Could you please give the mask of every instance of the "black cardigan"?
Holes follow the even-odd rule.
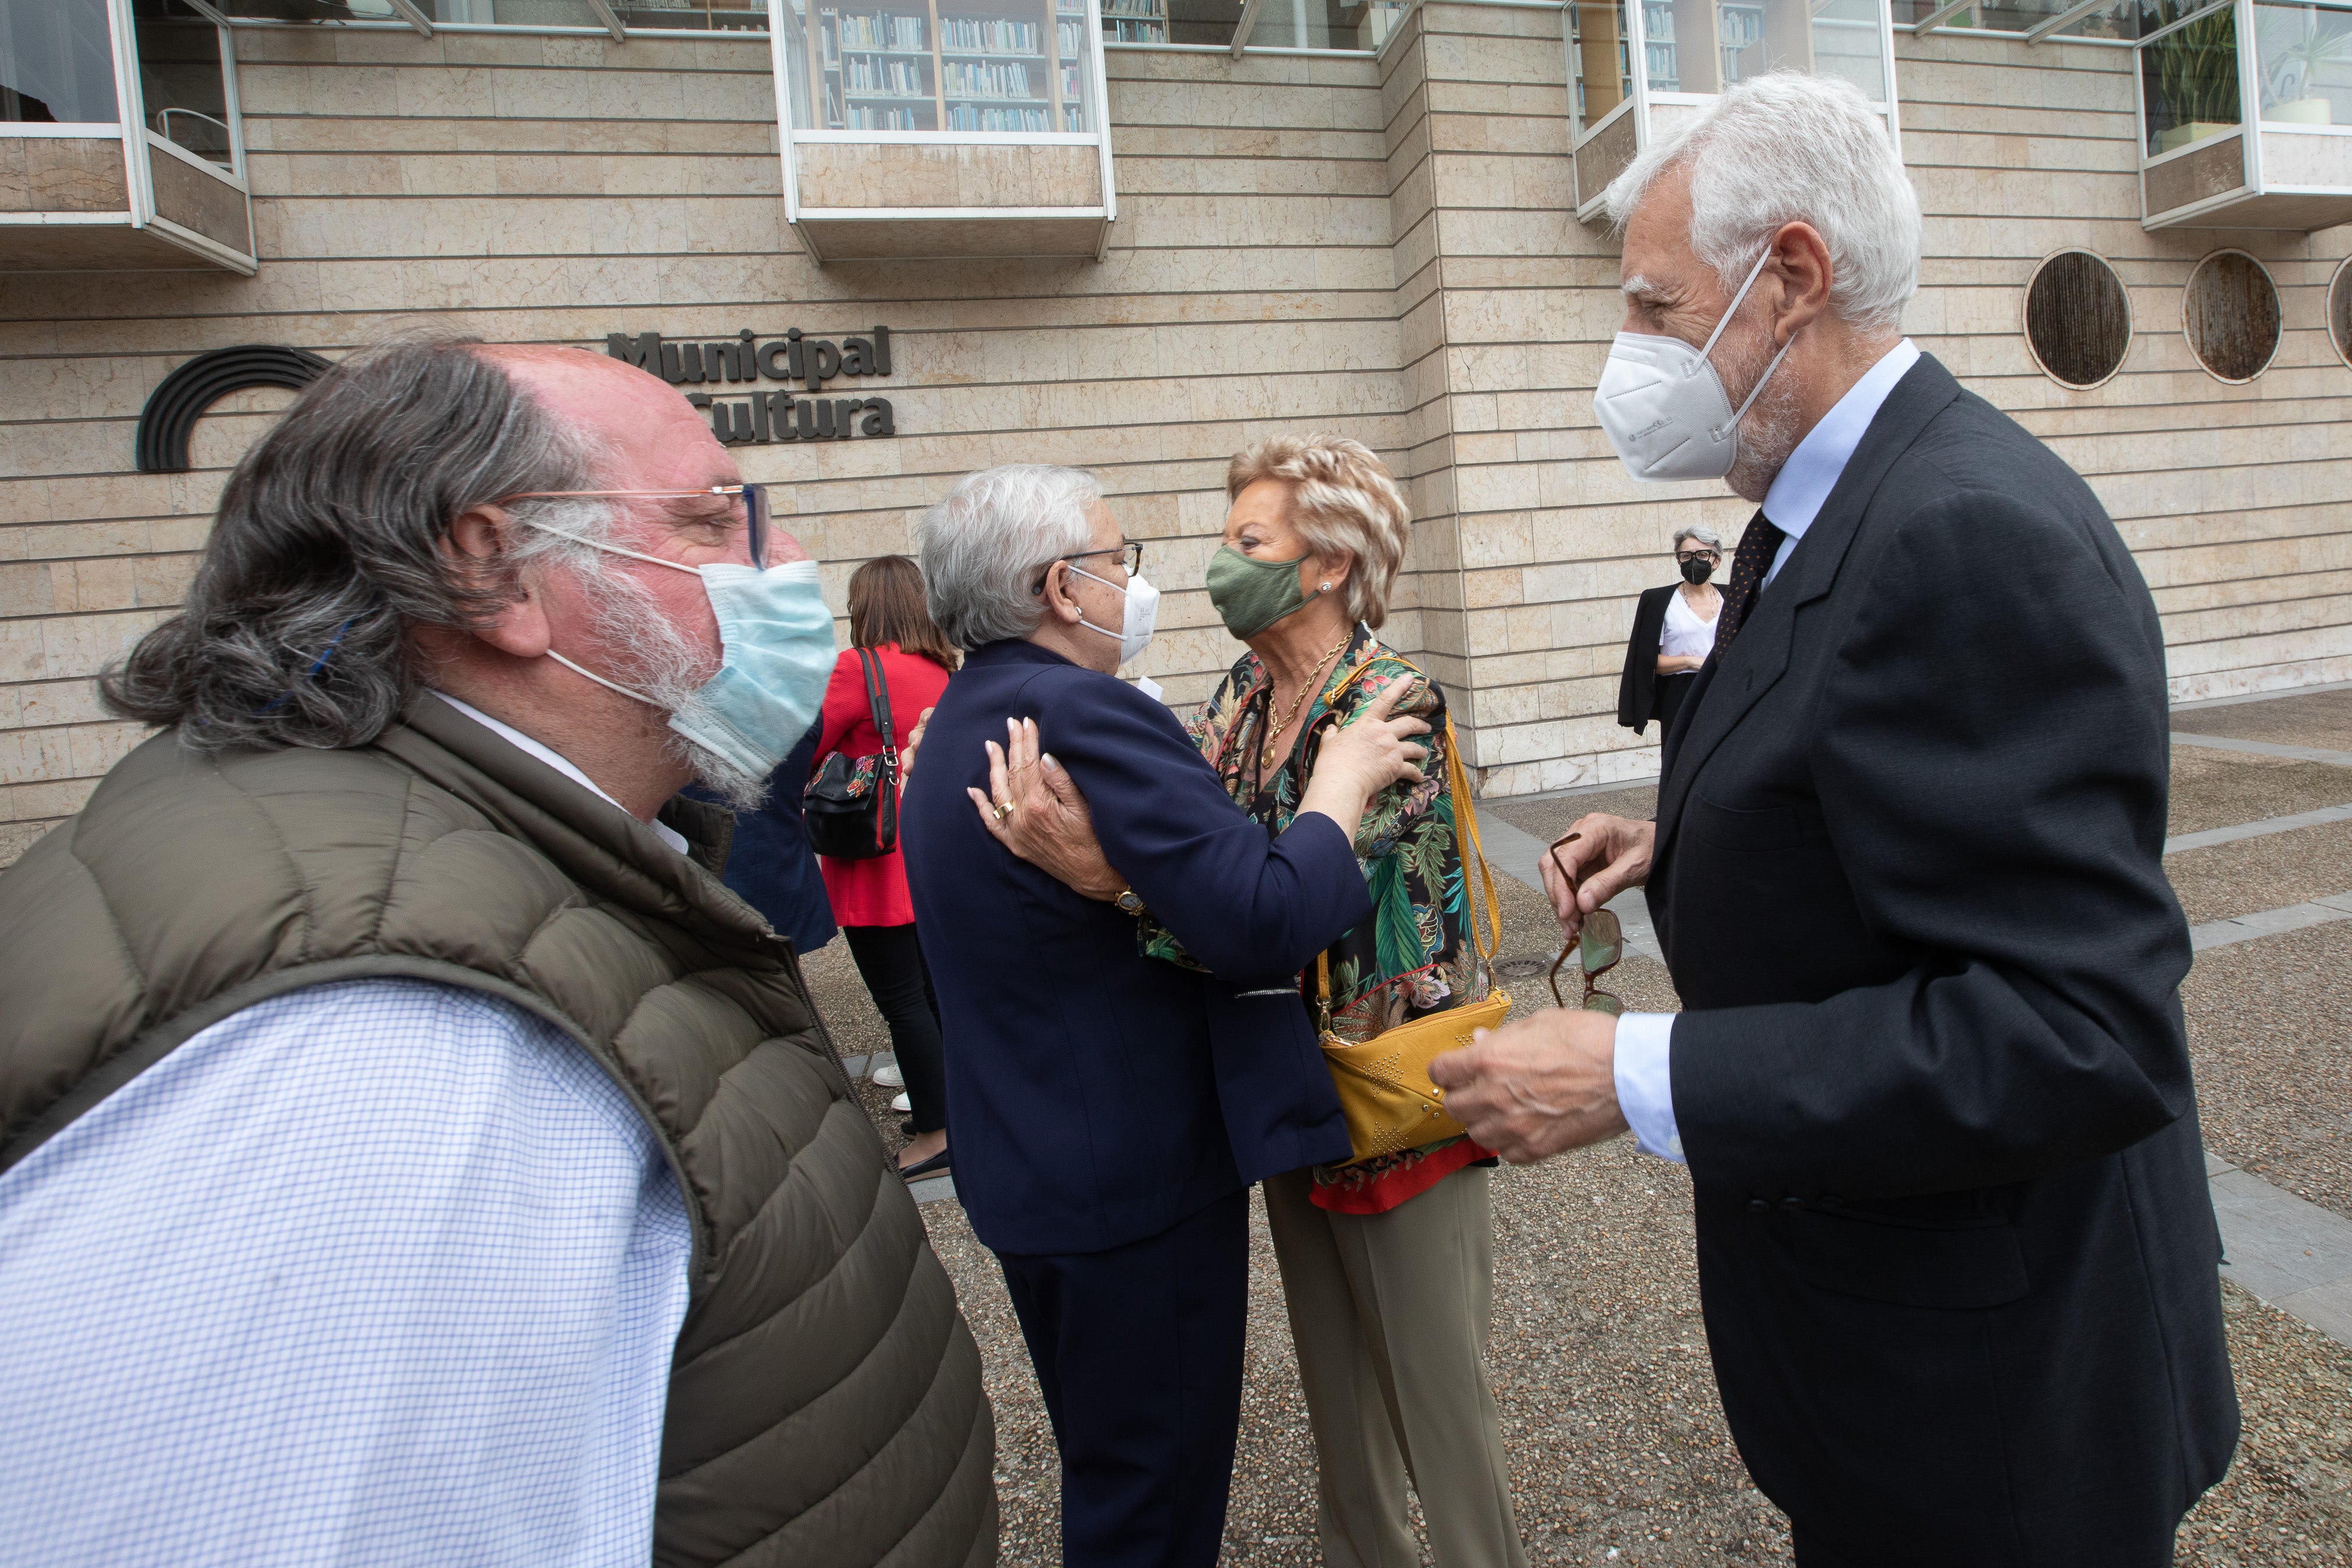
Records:
[[[1663,632],[1663,624],[1671,597],[1681,584],[1671,583],[1644,591],[1640,597],[1629,641],[1621,682],[1618,712],[1618,724],[1643,735],[1649,721],[1656,716],[1656,666]]]

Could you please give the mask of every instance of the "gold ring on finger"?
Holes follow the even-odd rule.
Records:
[[[1012,814],[1014,808],[1010,801],[992,803],[992,811],[996,821],[1002,823]]]

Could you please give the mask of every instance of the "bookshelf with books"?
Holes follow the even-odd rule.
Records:
[[[820,5],[815,10],[814,47],[811,52],[812,96],[821,127],[835,130],[929,131],[940,129],[936,55],[931,46],[932,20],[929,9],[858,9]]]
[[[1103,37],[1107,43],[1167,43],[1171,40],[1168,0],[1101,0]]]
[[[1098,0],[785,0],[783,24],[773,33],[779,78],[792,83],[786,155],[786,216],[818,256],[1099,256],[1117,207],[1108,134],[1103,123]]]

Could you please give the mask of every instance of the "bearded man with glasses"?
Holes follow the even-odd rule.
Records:
[[[975,1346],[909,1198],[835,1061],[789,946],[719,882],[730,817],[677,793],[691,780],[748,805],[814,716],[835,652],[814,565],[674,388],[599,354],[410,335],[354,354],[313,383],[233,473],[184,610],[148,634],[102,687],[116,714],[164,727],[112,768],[87,805],[0,879],[0,1481],[14,1552],[49,1564],[188,1562],[643,1565],[761,1560],[962,1568],[995,1558],[992,1429]]]

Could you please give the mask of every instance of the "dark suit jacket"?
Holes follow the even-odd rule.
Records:
[[[2063,462],[1926,358],[1892,391],[1818,517],[1733,643],[1712,657],[1666,740],[1649,902],[1685,1009],[1672,1036],[1673,1101],[1695,1182],[1704,1303],[1726,1411],[1753,1475],[1822,1552],[1909,1564],[2166,1563],[2178,1516],[2226,1468],[2239,1421],[2219,1315],[2217,1232],[2206,1185],[2178,986],[2190,966],[2189,936],[2161,866],[2168,782],[2164,645],[2150,593],[2096,498]]]
[[[1641,734],[1656,713],[1656,668],[1662,640],[1664,621],[1677,582],[1646,590],[1640,595],[1621,676],[1617,720],[1620,725]]]
[[[800,955],[814,952],[830,941],[838,930],[803,821],[803,791],[813,760],[818,728],[814,725],[770,779],[768,799],[757,809],[734,813],[734,831],[722,877],[727,886],[759,911]],[[690,796],[718,805],[717,798],[698,785],[684,791]]]
[[[1349,837],[1326,817],[1308,816],[1275,840],[1237,809],[1169,709],[1125,683],[1023,642],[1003,642],[972,651],[938,704],[904,802],[906,855],[917,920],[944,1023],[949,1108],[958,1191],[979,1238],[995,1250],[1019,1254],[1090,1253],[1155,1235],[1251,1180],[1349,1155],[1344,1118],[1296,987],[1301,966],[1372,911]],[[1209,974],[1139,955],[1136,920],[1109,904],[1085,899],[1000,846],[981,823],[965,787],[987,788],[983,740],[1003,741],[1007,716],[1035,718],[1043,743],[1086,794],[1106,856]]]

